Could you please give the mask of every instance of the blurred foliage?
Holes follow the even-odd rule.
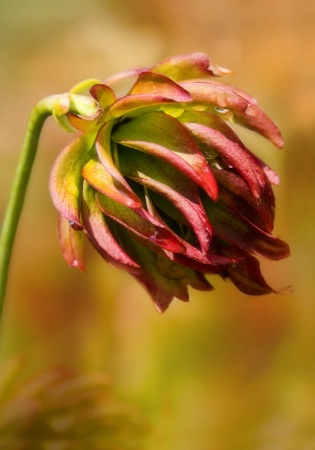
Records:
[[[76,374],[63,367],[49,368],[20,383],[17,380],[23,364],[16,358],[6,363],[2,370],[0,384],[0,449],[28,450],[55,449],[66,450],[77,449],[114,450],[135,449],[140,450],[148,428],[141,417],[129,408],[118,403],[111,393],[108,377],[104,373]]]
[[[214,277],[210,279],[217,289],[211,294],[193,293],[190,304],[175,302],[164,316],[158,315],[145,292],[129,277],[105,264],[87,248],[88,270],[85,275],[70,270],[63,261],[57,243],[55,214],[48,194],[48,178],[52,162],[71,136],[64,136],[50,120],[44,132],[15,246],[5,314],[2,324],[0,349],[1,365],[17,353],[24,356],[23,375],[26,379],[57,364],[75,372],[105,372],[111,374],[118,397],[138,406],[153,424],[149,448],[153,450],[206,449],[210,448],[250,450],[295,450],[315,448],[315,314],[314,291],[315,212],[314,207],[315,41],[314,37],[315,7],[313,0],[221,0],[192,2],[157,0],[149,2],[142,0],[37,1],[3,0],[1,4],[0,31],[1,129],[0,133],[1,171],[0,209],[4,210],[16,165],[28,115],[33,105],[43,96],[65,91],[79,80],[92,77],[101,78],[133,66],[150,65],[166,56],[193,51],[205,51],[218,63],[233,70],[232,83],[256,96],[264,110],[281,125],[286,143],[284,150],[276,151],[262,139],[245,132],[243,136],[245,143],[265,159],[281,175],[281,184],[275,191],[278,205],[276,233],[291,244],[292,257],[284,262],[264,264],[264,273],[270,284],[279,289],[292,285],[293,294],[246,299],[231,286]]]

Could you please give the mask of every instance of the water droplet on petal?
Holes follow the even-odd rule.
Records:
[[[228,110],[230,109],[225,108],[217,107],[215,107],[215,111],[221,114],[225,114],[230,111]]]
[[[184,108],[180,108],[177,106],[172,106],[166,105],[161,108],[165,113],[175,118],[179,117],[184,111]]]

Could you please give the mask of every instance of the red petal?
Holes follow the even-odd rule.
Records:
[[[174,297],[184,301],[189,301],[188,284],[202,290],[211,290],[212,286],[203,278],[202,274],[198,273],[191,269],[170,261],[167,257],[162,254],[153,252],[130,237],[125,230],[121,229],[116,230],[119,235],[124,247],[132,257],[142,267],[143,273],[133,275],[145,288],[151,296],[159,312],[165,311]]]
[[[207,55],[203,53],[198,52],[194,53],[186,54],[165,59],[151,69],[154,72],[166,75],[176,81],[192,79],[211,76],[220,76],[228,74],[230,71],[219,66],[210,63]]]
[[[58,229],[59,243],[64,257],[67,262],[71,267],[78,268],[84,272],[84,235],[82,231],[76,231],[70,226],[69,221],[65,219],[59,214]]]
[[[204,196],[203,203],[206,211],[214,230],[214,235],[250,253],[257,253],[270,259],[277,260],[287,257],[290,253],[289,246],[283,241],[260,229],[228,207],[220,200],[216,204]]]
[[[209,167],[206,160],[196,145],[185,127],[176,119],[166,114],[158,112],[144,114],[137,117],[126,123],[121,124],[112,136],[114,140],[126,146],[131,147],[165,160],[184,174],[204,189],[212,199],[216,199],[218,195],[218,191],[217,184]]]
[[[180,211],[196,234],[203,252],[207,253],[210,243],[212,230],[199,199],[199,195],[195,185],[176,171],[162,161],[157,160],[145,154],[138,152],[134,152],[131,159],[126,152],[120,151],[120,162],[121,168],[124,174],[154,191],[163,196],[168,200]]]
[[[256,131],[267,138],[279,148],[283,147],[283,140],[280,132],[278,128],[258,106],[256,100],[247,95],[246,96],[240,91],[233,87],[219,83],[209,82],[201,82],[184,82],[180,85],[191,94],[194,102],[198,105],[203,105],[209,107],[210,111],[218,115],[224,120],[233,121]]]
[[[132,88],[130,92],[131,95],[137,94],[141,94],[158,95],[163,97],[169,99],[179,102],[187,102],[191,100],[190,94],[178,84],[166,76],[160,74],[149,72],[142,72],[139,76],[136,82]]]
[[[99,207],[105,214],[124,226],[134,233],[171,252],[183,252],[185,248],[176,237],[175,234],[170,231],[160,222],[148,213],[145,209],[141,208],[135,211],[127,207],[112,201],[105,196],[101,195],[97,195],[97,199]]]
[[[265,183],[264,173],[260,166],[252,156],[250,152],[242,145],[231,140],[214,128],[197,123],[185,123],[186,127],[191,131],[193,135],[197,140],[202,142],[204,146],[208,145],[211,151],[215,150],[229,167],[233,167],[241,174],[256,197],[259,198]]]
[[[82,214],[85,229],[91,242],[106,261],[119,268],[132,273],[137,273],[141,272],[139,266],[121,247],[114,238],[107,225],[103,214],[100,210],[95,199],[95,192],[85,181],[84,183]]]
[[[241,257],[241,261],[237,264],[226,271],[226,275],[224,277],[228,277],[240,291],[248,295],[262,295],[277,292],[267,284],[261,272],[259,261],[253,256],[234,248],[227,247],[222,250],[222,252],[230,256],[236,256]]]

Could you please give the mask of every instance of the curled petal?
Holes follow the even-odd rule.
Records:
[[[80,209],[81,195],[83,179],[81,173],[84,166],[91,156],[90,151],[94,144],[95,135],[82,135],[69,144],[60,154],[55,162],[50,175],[50,192],[54,205],[58,211],[64,218],[82,228],[80,221]]]
[[[82,209],[83,223],[88,236],[91,242],[104,259],[116,267],[123,269],[131,273],[137,273],[141,272],[139,265],[126,253],[114,238],[107,224],[103,214],[97,204],[95,197],[95,192],[91,186],[84,182]]]
[[[248,186],[240,176],[226,170],[212,168],[213,172],[217,180],[220,187],[220,195],[226,205],[228,205],[231,210],[236,211],[248,219],[258,227],[268,232],[272,232],[274,225],[274,213],[275,201],[273,193],[268,183],[266,183],[259,201],[254,197]]]
[[[59,215],[58,226],[58,231],[59,243],[64,257],[67,262],[70,266],[74,268],[78,268],[84,272],[84,235],[82,231],[76,231],[69,223],[65,218]]]
[[[219,131],[217,129],[197,123],[187,123],[186,126],[192,133],[197,142],[204,148],[208,147],[210,152],[214,150],[218,154],[220,155],[228,167],[234,167],[244,178],[256,198],[260,198],[265,182],[265,178],[264,173],[261,167],[252,156],[250,152],[242,145],[231,140]]]
[[[67,118],[70,124],[76,129],[84,133],[89,132],[94,130],[97,125],[100,114],[98,113],[95,115],[87,118],[71,112],[67,114]]]
[[[193,230],[200,244],[201,248],[204,253],[208,251],[211,240],[212,229],[201,204],[196,186],[187,179],[183,178],[179,173],[166,164],[147,155],[135,152],[130,160],[125,152],[120,151],[120,162],[123,173],[134,180],[166,198],[182,215]]]
[[[109,77],[104,80],[104,84],[108,85],[108,86],[120,81],[136,77],[143,72],[150,70],[148,67],[141,67],[143,68],[138,68],[120,72]]]
[[[288,245],[283,241],[268,233],[260,229],[236,212],[232,210],[220,200],[216,203],[203,196],[203,203],[207,214],[213,226],[214,234],[218,237],[241,249],[251,253],[256,253],[273,260],[278,260],[289,256],[290,252]]]
[[[180,81],[192,79],[201,78],[212,76],[220,76],[232,73],[227,69],[225,69],[217,65],[210,63],[208,56],[206,54],[199,52],[186,54],[164,59],[150,70],[153,72],[166,75],[176,81]]]
[[[183,252],[185,248],[171,231],[170,231],[160,222],[148,213],[143,207],[135,211],[119,203],[115,202],[103,195],[97,195],[97,200],[99,207],[103,212],[105,214],[124,226],[134,233],[167,250],[173,252]]]
[[[232,267],[228,268],[223,278],[229,278],[238,289],[245,294],[257,296],[272,293],[276,293],[276,291],[267,284],[261,272],[259,261],[254,256],[235,248],[231,247],[225,247],[222,251],[227,255],[240,257],[240,262]]]
[[[114,104],[116,100],[116,96],[114,92],[110,87],[105,85],[106,84],[96,84],[91,87],[90,92],[92,96],[96,101],[100,107],[100,108],[104,110]]]
[[[85,93],[93,86],[100,83],[100,80],[92,78],[91,79],[87,79],[83,81],[78,83],[71,88],[69,92],[73,94],[83,94]]]
[[[281,148],[283,145],[283,140],[280,132],[278,128],[258,106],[256,101],[248,96],[241,95],[232,87],[226,85],[222,85],[218,83],[204,82],[196,81],[198,82],[186,82],[180,83],[182,87],[190,93],[197,107],[202,106],[209,108],[209,111],[219,115],[222,119],[238,123],[248,128],[256,131],[271,141],[276,147]]]
[[[121,124],[113,134],[112,137],[117,142],[163,159],[176,168],[205,190],[211,198],[216,199],[218,195],[218,190],[216,181],[205,159],[185,127],[178,120],[166,114],[157,112],[155,113],[149,113],[133,119],[126,123]]]
[[[143,205],[141,201],[135,194],[117,168],[112,156],[111,132],[114,124],[113,122],[107,122],[99,132],[95,145],[99,159],[105,170],[103,170],[97,165],[87,167],[84,172],[89,182],[106,195],[107,195],[131,208],[139,208]]]
[[[141,201],[135,194],[130,192],[124,185],[118,183],[115,179],[105,168],[100,162],[93,158],[83,167],[82,171],[82,175],[85,180],[98,191],[104,194],[110,198],[121,203],[131,208],[139,208],[141,205]]]
[[[118,225],[119,229],[115,229],[123,243],[123,246],[137,263],[141,266],[143,272],[133,275],[145,288],[149,292],[158,311],[162,312],[166,310],[174,297],[184,301],[189,301],[188,284],[200,290],[212,290],[212,286],[207,281],[202,274],[169,260],[166,256],[160,253],[155,253],[139,242],[131,238],[127,232]]]
[[[136,82],[129,93],[133,95],[142,94],[147,94],[158,95],[163,97],[169,99],[179,102],[187,102],[191,100],[191,95],[183,88],[172,80],[166,76],[161,74],[149,72],[142,72],[139,76]]]
[[[118,118],[122,116],[137,116],[137,115],[152,111],[156,111],[160,107],[164,105],[173,104],[177,105],[177,101],[163,96],[159,94],[135,94],[133,95],[128,95],[120,99],[111,107],[110,107],[106,116],[106,120],[110,120]]]

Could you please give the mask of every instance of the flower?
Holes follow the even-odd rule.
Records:
[[[271,185],[279,183],[278,176],[247,148],[227,122],[234,122],[259,133],[279,148],[284,144],[279,129],[258,106],[256,101],[246,93],[232,86],[218,82],[214,78],[230,72],[210,62],[204,53],[194,53],[166,59],[153,67],[119,73],[102,83],[91,80],[76,87],[56,103],[55,116],[64,126],[78,130],[82,133],[62,151],[53,166],[50,182],[51,196],[60,216],[59,225],[59,239],[65,259],[74,267],[84,268],[83,237],[87,237],[102,257],[108,262],[131,273],[149,292],[158,310],[164,311],[174,297],[184,301],[189,300],[188,285],[200,290],[213,290],[205,274],[217,274],[232,281],[240,291],[252,295],[276,292],[266,282],[261,273],[257,255],[276,260],[289,256],[289,245],[272,234],[274,220],[275,200]],[[118,96],[112,87],[115,83],[135,76],[134,82],[126,95]],[[90,96],[81,95],[82,89],[89,86]]]

